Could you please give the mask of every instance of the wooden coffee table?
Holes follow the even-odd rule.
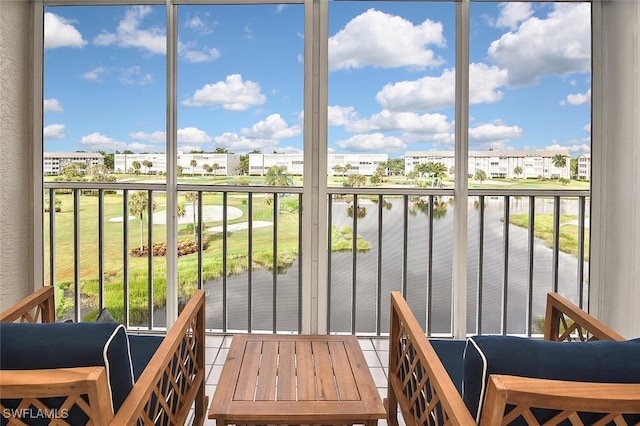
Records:
[[[386,417],[386,413],[356,336],[319,335],[235,335],[233,339],[207,416],[219,424],[359,424],[376,425],[378,420]]]

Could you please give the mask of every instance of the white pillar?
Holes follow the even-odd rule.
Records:
[[[615,330],[628,338],[640,336],[640,80],[640,2],[625,0],[602,0],[593,2],[593,64],[592,173],[590,311]]]
[[[0,5],[0,205],[0,312],[34,290],[34,275],[40,275],[38,280],[41,286],[41,266],[41,251],[35,246],[34,227],[34,186],[41,175],[37,176],[32,162],[34,149],[32,138],[33,112],[31,105],[32,82],[31,73],[31,57],[33,37],[32,17],[33,13],[33,3],[20,1],[2,1]]]

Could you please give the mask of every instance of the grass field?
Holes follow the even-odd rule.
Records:
[[[61,303],[57,310],[62,315],[72,307],[75,275],[74,265],[76,244],[79,260],[80,290],[84,317],[89,320],[97,315],[99,292],[99,255],[104,258],[105,305],[118,320],[124,319],[125,282],[125,258],[128,275],[129,318],[132,325],[146,324],[150,290],[148,276],[151,268],[153,280],[152,298],[155,307],[165,306],[166,288],[166,257],[153,257],[150,265],[148,258],[131,256],[131,249],[148,244],[148,225],[146,214],[142,222],[136,217],[130,217],[127,240],[128,248],[125,254],[123,215],[129,215],[120,194],[108,194],[104,196],[104,247],[101,253],[98,241],[98,197],[94,195],[82,195],[79,200],[78,241],[74,242],[73,194],[57,194],[61,211],[55,214],[55,279]],[[283,272],[298,257],[298,196],[284,196],[280,200],[282,208],[278,217],[277,266],[279,272]],[[222,221],[204,222],[203,281],[221,278],[223,267],[223,235],[208,229],[222,225]],[[480,182],[470,181],[470,188],[533,189],[589,189],[589,183],[573,181],[566,185],[553,181],[493,179]],[[249,237],[246,228],[227,233],[227,274],[239,274],[249,269],[248,251]],[[272,226],[254,228],[252,234],[253,254],[251,266],[255,269],[273,270],[274,260]],[[180,296],[186,298],[194,291],[198,277],[198,258],[196,253],[178,258],[178,282]],[[181,182],[197,184],[220,184],[224,183],[263,184],[262,177],[239,178],[193,176],[181,178]],[[256,195],[253,199],[253,221],[273,222],[273,210],[269,196]],[[551,247],[553,234],[553,218],[539,213],[536,217],[535,235]],[[577,255],[577,226],[566,224],[561,227],[560,243],[561,250]],[[229,193],[228,205],[242,210],[242,217],[230,220],[228,224],[247,222],[248,202],[246,193]],[[334,250],[351,250],[353,237],[348,229],[333,229]],[[166,225],[154,223],[153,228],[153,243],[166,243]],[[193,222],[179,224],[179,240],[193,240]],[[203,206],[222,206],[222,194],[204,193]],[[162,177],[121,175],[118,180],[140,182],[156,182]],[[45,215],[45,272],[49,269],[49,215]],[[164,194],[154,192],[155,213],[164,211],[166,202]],[[511,224],[524,227],[528,225],[528,215],[511,215]],[[387,178],[383,186],[408,186],[407,178]],[[342,186],[342,177],[330,177],[329,186]],[[358,240],[358,250],[367,250],[369,246],[367,242]],[[562,216],[562,222],[569,222],[576,217]],[[453,186],[453,181],[444,181],[445,187]],[[586,243],[588,253],[588,235]]]
[[[104,195],[104,249],[105,305],[117,319],[123,319],[125,255],[128,262],[130,321],[134,324],[146,321],[146,311],[149,298],[148,279],[149,262],[147,257],[136,257],[124,254],[124,225],[121,219],[124,214],[121,195]],[[98,241],[98,200],[97,196],[83,195],[80,199],[80,215],[78,235],[79,270],[83,307],[90,315],[97,315],[99,264],[100,249]],[[68,294],[73,291],[74,272],[74,235],[73,194],[61,194],[56,196],[61,202],[61,212],[55,213],[55,242],[56,280],[59,290]],[[298,225],[297,196],[281,198],[282,208],[278,220],[278,269],[285,269],[296,259],[298,250]],[[204,223],[206,248],[203,253],[203,280],[217,279],[222,274],[223,251],[222,233],[206,231],[209,227],[221,226],[222,222]],[[227,245],[227,269],[229,274],[240,273],[248,268],[247,246],[249,241],[247,230],[238,230],[228,234]],[[253,228],[253,268],[273,269],[273,227]],[[178,261],[180,294],[186,298],[192,293],[197,282],[197,254],[180,257]],[[164,257],[153,257],[152,265],[153,283],[153,302],[155,306],[164,306],[166,289],[166,262]],[[145,216],[141,230],[139,218],[129,218],[128,251],[141,245],[141,232],[143,237],[142,244],[147,245],[147,231],[148,223]],[[253,220],[273,222],[273,210],[266,197],[253,197]],[[228,223],[247,222],[247,196],[228,196],[228,205],[242,210],[244,216]],[[153,243],[166,243],[166,225],[153,224]],[[193,240],[193,224],[179,225],[179,240]],[[204,194],[203,205],[222,205],[222,196],[217,194]],[[164,210],[164,196],[153,197],[157,204],[156,213]],[[45,250],[49,247],[48,235],[49,223],[47,214],[45,220]],[[50,258],[46,252],[47,263]]]

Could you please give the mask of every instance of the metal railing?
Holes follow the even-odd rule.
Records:
[[[375,335],[387,334],[389,295],[392,290],[402,291],[428,335],[451,335],[453,256],[453,190],[432,188],[328,188],[329,253],[327,322],[330,332]],[[301,332],[302,276],[299,264],[304,236],[301,222],[302,187],[286,187],[178,184],[180,200],[187,199],[179,213],[179,240],[190,240],[191,251],[178,259],[179,291],[185,299],[194,288],[205,288],[208,294],[207,328],[221,332]],[[90,320],[105,306],[130,328],[152,329],[164,327],[165,264],[162,249],[166,238],[161,205],[165,189],[164,184],[124,183],[46,182],[45,187],[45,248],[48,283],[56,283],[65,316],[77,321]],[[472,333],[537,334],[539,318],[544,317],[544,295],[549,291],[560,291],[583,307],[587,298],[589,190],[515,190],[473,189],[469,190],[468,279],[467,330]],[[137,210],[131,206],[139,196],[147,202]]]

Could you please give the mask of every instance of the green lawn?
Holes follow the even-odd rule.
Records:
[[[128,262],[130,321],[133,325],[146,323],[149,296],[148,281],[149,264],[147,257],[135,257],[124,253],[123,221],[113,221],[125,215],[120,194],[106,194],[104,198],[104,224],[105,240],[102,255],[104,259],[105,305],[118,320],[123,318],[125,255]],[[99,291],[98,196],[84,195],[80,197],[79,239],[78,243],[82,304],[88,320],[97,315]],[[74,236],[73,198],[72,194],[60,194],[55,197],[61,201],[61,211],[55,214],[55,236],[56,282],[59,294],[59,313],[70,307],[74,280]],[[298,195],[281,197],[282,209],[278,219],[278,272],[284,272],[298,256]],[[223,235],[207,230],[212,227],[222,226],[222,222],[206,222],[204,226],[205,250],[203,254],[203,281],[221,277],[223,261]],[[535,189],[589,189],[589,183],[573,181],[566,185],[553,181],[494,179],[478,183],[470,180],[470,188]],[[239,230],[227,234],[227,274],[240,274],[248,269],[248,230]],[[254,228],[252,235],[253,251],[252,268],[273,270],[273,227]],[[198,274],[198,255],[192,254],[178,258],[178,279],[180,296],[186,298],[195,290]],[[164,307],[166,294],[166,262],[164,257],[154,257],[152,265],[153,283],[153,302],[156,307]],[[180,178],[181,183],[206,184],[223,183],[263,184],[263,177],[215,177],[189,176]],[[139,217],[129,220],[128,251],[142,244],[147,245],[147,221],[145,216],[141,230]],[[560,250],[577,255],[577,227],[567,223],[561,227]],[[253,220],[273,222],[273,211],[268,197],[254,196],[253,201]],[[548,246],[552,246],[553,220],[550,215],[537,214],[536,219],[535,235],[545,241]],[[241,218],[230,220],[229,224],[247,221],[247,193],[229,193],[227,205],[241,209],[243,214]],[[333,250],[352,250],[350,229],[333,230]],[[153,224],[154,243],[166,243],[166,226],[159,224]],[[117,175],[119,180],[143,182],[157,181],[162,176],[145,176]],[[193,224],[188,223],[179,225],[179,240],[193,240]],[[45,271],[49,271],[49,215],[45,215]],[[203,194],[203,205],[222,205],[222,194]],[[384,186],[406,186],[410,183],[403,176],[386,179]],[[511,215],[511,224],[527,227],[528,215]],[[165,195],[153,193],[157,207],[156,212],[164,211]],[[329,186],[342,186],[342,177],[329,177]],[[357,246],[359,250],[366,250],[370,247],[367,242],[359,240]],[[571,216],[562,216],[563,223],[576,219]],[[445,181],[445,187],[453,186],[453,181]],[[587,253],[589,241],[585,241]]]
[[[123,318],[124,282],[124,261],[123,222],[109,220],[123,217],[122,197],[118,195],[105,195],[104,200],[105,221],[104,226],[105,239],[104,247],[105,305],[116,318]],[[97,308],[100,247],[98,243],[98,200],[96,196],[84,195],[80,197],[79,247],[81,290],[83,305]],[[62,211],[55,214],[55,239],[56,281],[61,291],[72,291],[74,278],[74,243],[73,196],[69,194],[56,195],[62,202]],[[278,270],[283,271],[296,259],[298,250],[298,227],[297,196],[284,196],[281,201],[283,205],[278,221]],[[130,313],[132,324],[145,322],[148,299],[148,258],[127,256],[128,268]],[[207,247],[203,254],[203,280],[210,280],[221,276],[223,258],[222,233],[207,231],[210,227],[221,226],[222,222],[204,223],[204,237]],[[227,245],[227,268],[229,274],[240,273],[248,268],[247,248],[248,244],[248,230],[239,230],[228,234]],[[253,229],[253,268],[273,269],[273,226]],[[187,298],[193,291],[197,281],[197,254],[179,257],[179,276],[180,294]],[[155,306],[164,306],[166,289],[166,263],[164,257],[153,257],[153,298]],[[273,222],[273,212],[265,197],[253,197],[253,220]],[[228,223],[247,222],[247,196],[229,194],[228,205],[242,210],[243,216]],[[129,223],[128,250],[140,246],[140,220],[131,218]],[[166,243],[166,226],[153,224],[154,243]],[[192,223],[179,225],[179,240],[193,239]],[[217,194],[204,194],[203,205],[222,205],[222,196]],[[158,211],[164,211],[164,196],[156,196]],[[45,214],[45,248],[48,252],[48,217]],[[143,244],[147,246],[147,221],[145,216],[142,230],[144,237]]]

